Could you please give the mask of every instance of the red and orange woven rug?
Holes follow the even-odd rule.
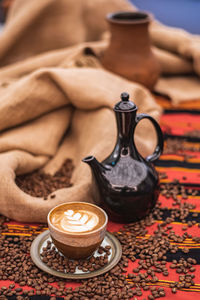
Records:
[[[168,275],[166,277],[161,273],[155,274],[159,281],[147,283],[151,287],[163,287],[165,292],[164,298],[172,300],[181,299],[200,299],[200,110],[197,106],[193,110],[189,105],[177,110],[166,107],[161,120],[161,125],[165,139],[165,149],[164,153],[156,164],[157,171],[161,173],[161,182],[162,192],[159,198],[160,206],[160,210],[163,211],[162,217],[157,219],[154,224],[148,227],[145,236],[137,236],[138,239],[147,239],[152,236],[159,226],[168,220],[169,227],[167,233],[174,231],[176,235],[182,236],[187,231],[187,238],[175,238],[170,240],[170,244],[176,249],[175,253],[166,253],[166,266]],[[4,297],[5,288],[13,284],[15,277],[11,273],[11,280],[6,280],[5,273],[9,267],[9,262],[6,266],[3,262],[7,261],[5,257],[5,248],[0,250],[0,257],[1,261],[0,266],[0,299],[20,299],[19,295],[26,291],[23,297],[30,297],[27,299],[50,299],[53,295],[44,295],[33,287],[18,283],[11,290],[18,288],[17,296]],[[8,220],[3,220],[4,224],[1,224],[1,237],[4,236],[4,241],[11,237],[15,237],[12,241],[13,245],[21,240],[18,237],[36,235],[47,228],[38,224],[24,224],[15,222]],[[180,286],[172,292],[173,284],[180,282],[181,271],[177,272],[177,268],[172,268],[173,260],[178,262],[182,258],[187,261],[188,256],[195,262],[192,268],[186,270],[182,275],[193,274],[190,284],[183,287]],[[176,203],[182,204],[187,203],[186,215],[182,216],[178,213],[175,219],[171,222],[170,217],[173,210],[176,209]],[[169,191],[173,184],[178,182],[185,194],[177,193],[174,200],[171,194],[165,191]],[[138,263],[139,259],[136,254],[136,259],[133,263],[131,260],[126,268],[127,281],[129,279],[128,274],[133,273],[133,269],[138,267]],[[108,229],[111,232],[118,232],[124,225],[109,222]],[[154,299],[148,298],[151,293],[148,289],[147,291],[142,291],[142,295],[136,295],[131,299]],[[66,286],[73,289],[81,284],[67,281]],[[24,247],[24,255],[28,257],[27,247]],[[50,284],[55,287],[58,285],[51,279]],[[32,290],[32,296],[26,296],[28,290]],[[63,299],[62,291],[56,299]],[[7,257],[12,255],[7,248]],[[88,296],[83,299],[94,299],[96,298]],[[75,295],[68,299],[79,299]],[[23,262],[22,264],[21,272],[23,272]]]

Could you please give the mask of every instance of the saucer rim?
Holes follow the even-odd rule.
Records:
[[[122,247],[118,239],[111,233],[107,231],[106,232],[104,240],[107,237],[110,247],[111,245],[112,252],[110,260],[108,264],[97,270],[91,272],[78,274],[67,273],[63,273],[59,271],[57,271],[47,266],[41,259],[40,251],[42,246],[46,240],[50,237],[50,233],[49,230],[45,230],[45,231],[39,234],[33,241],[31,245],[30,253],[32,260],[36,266],[45,272],[55,276],[58,277],[68,279],[85,279],[90,278],[101,275],[107,272],[113,268],[119,261],[121,259],[122,253]]]

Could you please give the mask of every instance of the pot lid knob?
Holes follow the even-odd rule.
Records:
[[[121,92],[121,101],[116,104],[114,108],[114,111],[122,112],[125,111],[123,112],[128,112],[129,110],[129,112],[137,109],[137,107],[133,102],[129,100],[129,94],[127,92],[123,92],[122,94]]]
[[[121,92],[121,100],[124,101],[129,101],[129,94],[127,92],[123,92],[122,94]]]

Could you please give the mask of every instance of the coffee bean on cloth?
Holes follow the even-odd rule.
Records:
[[[109,229],[121,240],[123,251],[122,258],[118,265],[109,272],[101,276],[79,282],[64,281],[44,273],[34,266],[30,258],[30,245],[35,236],[47,228],[42,224],[21,223],[12,221],[45,222],[47,213],[53,206],[66,201],[92,201],[91,184],[91,174],[88,168],[81,163],[81,159],[87,155],[94,154],[101,161],[110,153],[115,142],[115,122],[112,109],[122,91],[127,91],[138,107],[140,112],[150,113],[158,122],[162,111],[147,90],[103,69],[99,59],[109,42],[86,42],[100,39],[106,27],[105,16],[107,12],[133,9],[127,2],[121,0],[97,1],[81,1],[81,5],[74,1],[67,0],[53,1],[15,0],[3,32],[0,36],[0,65],[4,67],[0,69],[0,167],[0,212],[11,219],[0,216],[0,298],[5,299],[11,297],[19,299],[37,298],[42,299],[46,296],[70,299],[155,299],[159,297],[189,299],[199,298],[199,196],[199,113],[191,111],[192,101],[186,107],[184,101],[199,99],[199,78],[195,76],[160,77],[155,91],[167,94],[175,104],[182,103],[181,109],[191,109],[183,112],[167,111],[162,118],[163,129],[166,134],[166,149],[170,149],[169,142],[176,138],[181,147],[163,155],[156,165],[161,177],[161,193],[158,204],[155,209],[146,219],[134,224],[125,225],[109,223]],[[161,64],[162,71],[166,74],[182,74],[194,72],[199,75],[199,39],[179,29],[171,29],[153,21],[150,29],[152,42],[160,48],[154,50]],[[31,196],[19,188],[15,183],[16,177],[36,171],[54,176],[62,166],[66,159],[72,159],[74,166],[71,181],[72,186],[60,189],[50,194],[48,198]],[[148,124],[142,123],[137,132],[136,141],[138,149],[144,157],[151,152],[155,141]],[[30,57],[35,54],[41,54],[36,57]],[[52,11],[56,13],[52,19]],[[61,48],[51,52],[43,52]]]
[[[199,200],[200,196],[198,159],[200,156],[200,152],[195,150],[198,142],[188,140],[183,144],[182,153],[166,154],[161,155],[156,167],[160,175],[161,187],[161,192],[158,203],[152,213],[143,220],[129,224],[108,223],[108,229],[118,238],[122,245],[122,258],[118,265],[108,272],[100,276],[86,280],[76,281],[65,280],[54,277],[38,269],[33,263],[29,255],[31,243],[35,236],[47,228],[45,224],[35,225],[14,222],[2,216],[0,220],[0,253],[1,257],[0,272],[0,291],[2,296],[8,297],[12,295],[22,296],[28,299],[33,295],[39,300],[45,295],[52,297],[62,297],[66,299],[149,299],[163,298],[172,300],[181,299],[191,299],[198,298],[200,294],[199,284],[200,228]],[[74,272],[76,267],[86,272],[91,271],[107,264],[107,256],[110,251],[109,247],[99,247],[100,259],[92,257],[86,261],[71,261],[59,255],[53,244],[49,240],[41,255],[43,261],[56,270]],[[172,128],[173,124],[172,120],[175,115],[173,111],[162,116],[161,124],[165,133],[166,124]],[[184,113],[176,113],[176,118],[183,116],[181,127],[187,127],[187,120]],[[186,116],[191,119],[191,127],[195,129],[196,121],[196,115],[190,113]],[[185,158],[181,155],[192,152],[187,147],[193,147],[192,154],[196,158]],[[175,137],[172,134],[166,138],[166,143]],[[178,139],[183,139],[182,135]]]

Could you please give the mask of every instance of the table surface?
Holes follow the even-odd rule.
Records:
[[[161,179],[161,183],[166,184],[172,180],[177,179],[184,183],[187,188],[191,187],[198,192],[195,196],[189,196],[188,200],[180,199],[196,205],[196,208],[192,211],[197,213],[197,217],[188,217],[194,219],[197,223],[186,230],[191,235],[200,237],[200,228],[198,225],[200,222],[200,102],[198,101],[183,105],[175,109],[171,109],[169,101],[161,99],[156,100],[165,107],[164,113],[161,119],[161,126],[163,130],[165,138],[165,147],[167,146],[168,138],[172,139],[176,138],[180,142],[184,139],[184,143],[186,147],[196,149],[195,151],[188,151],[172,153],[164,153],[156,164],[157,171],[166,173],[169,178]],[[195,243],[192,239],[188,239],[184,243],[175,242],[180,250],[175,254],[170,254],[167,260],[167,267],[169,271],[169,276],[165,277],[161,274],[156,274],[159,281],[151,286],[164,287],[166,294],[165,299],[169,299],[173,300],[180,299],[200,299],[200,243]],[[174,294],[171,292],[170,283],[178,281],[179,275],[173,270],[169,268],[171,262],[174,258],[181,257],[187,258],[187,255],[196,259],[197,262],[194,280],[195,284],[189,288],[181,290]],[[30,235],[33,230],[39,233],[39,224],[28,224],[29,228],[24,224],[12,221],[8,221],[6,230],[3,234],[7,236],[13,236]],[[160,195],[159,200],[161,203],[161,207],[165,208],[169,214],[173,206],[173,202],[171,198],[167,199],[164,195]],[[183,234],[182,227],[184,226],[179,219],[171,224],[174,231],[178,234]],[[107,229],[111,232],[119,231],[124,225],[110,222]],[[164,220],[157,220],[155,224],[148,228],[148,234],[152,234],[156,228]],[[138,266],[138,259],[134,263],[130,261],[127,270],[127,274],[132,272],[132,270]],[[0,280],[0,288],[4,286],[8,287],[13,282]],[[142,296],[136,298],[142,300],[147,298],[150,293],[149,291],[144,291]],[[35,296],[30,299],[50,299],[43,296]],[[68,282],[67,286],[75,287],[78,285],[73,282]],[[182,252],[181,250],[183,247],[189,250],[188,254]],[[190,132],[195,130],[193,138]],[[24,289],[30,289],[30,287],[21,287]],[[190,157],[185,157],[186,153]],[[15,299],[14,297],[9,299]]]

